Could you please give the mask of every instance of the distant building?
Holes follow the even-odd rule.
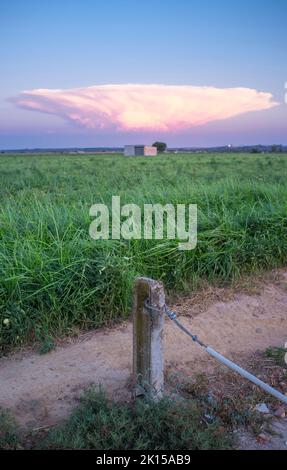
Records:
[[[142,145],[126,145],[124,149],[124,155],[127,156],[156,156],[157,154],[157,148],[152,146]]]

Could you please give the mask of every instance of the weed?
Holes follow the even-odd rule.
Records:
[[[49,449],[73,449],[124,450],[128,449],[137,450],[180,450],[228,448],[230,444],[230,439],[227,433],[215,424],[207,424],[202,421],[200,411],[192,400],[176,402],[170,399],[166,398],[157,403],[146,400],[139,400],[132,404],[115,403],[107,399],[105,395],[95,389],[91,389],[84,395],[81,405],[65,425],[52,430],[40,446]]]
[[[265,353],[266,357],[272,358],[277,365],[287,369],[287,365],[285,361],[285,359],[286,349],[279,347],[270,347],[266,349]]]
[[[13,418],[10,413],[6,410],[0,408],[0,449],[4,450],[12,450],[18,448],[19,444],[19,436],[17,426]]]

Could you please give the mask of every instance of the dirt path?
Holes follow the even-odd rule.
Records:
[[[132,325],[128,322],[120,326],[107,330],[100,330],[82,336],[76,340],[71,340],[45,355],[32,352],[19,353],[0,359],[0,406],[10,409],[21,425],[32,429],[54,424],[68,415],[77,402],[77,398],[83,389],[91,383],[102,384],[111,396],[120,399],[129,399],[128,383],[130,378],[131,369]],[[249,295],[245,293],[232,293],[227,300],[220,300],[207,304],[205,310],[199,313],[199,303],[193,303],[188,297],[172,307],[180,314],[188,314],[188,316],[181,315],[182,322],[189,327],[205,342],[229,357],[240,357],[241,352],[246,353],[264,349],[270,345],[283,346],[287,338],[287,273],[280,272],[280,280],[264,282],[256,293]],[[165,330],[165,349],[166,367],[192,374],[196,371],[212,369],[214,363],[206,354],[167,319]]]

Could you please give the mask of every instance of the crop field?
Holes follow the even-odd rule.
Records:
[[[127,158],[120,155],[0,155],[0,350],[5,351],[12,347],[34,341],[44,342],[51,338],[65,334],[75,334],[79,329],[99,327],[128,316],[131,303],[131,290],[135,276],[144,275],[163,280],[167,288],[177,292],[196,288],[203,279],[212,282],[227,282],[244,274],[280,266],[287,262],[287,155],[273,154],[166,154],[152,158],[145,157]],[[178,240],[92,240],[89,236],[89,226],[92,220],[88,213],[91,205],[102,201],[110,207],[112,195],[121,196],[121,204],[134,203],[141,206],[145,203],[198,204],[198,244],[194,251],[178,251]]]

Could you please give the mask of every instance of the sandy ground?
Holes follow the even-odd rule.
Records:
[[[20,424],[25,428],[34,429],[55,424],[67,416],[76,404],[79,395],[85,387],[91,384],[101,384],[113,398],[130,400],[129,384],[131,373],[132,345],[132,326],[130,321],[111,329],[103,329],[83,335],[75,340],[69,340],[46,355],[42,355],[29,351],[18,353],[0,359],[0,406],[10,409]],[[240,353],[248,354],[272,345],[282,347],[287,339],[287,272],[281,271],[277,279],[262,283],[255,293],[245,293],[231,290],[227,296],[223,289],[218,296],[210,287],[209,292],[210,301],[206,301],[205,293],[199,294],[199,298],[192,297],[183,299],[170,306],[178,312],[181,321],[209,345],[221,353],[240,362]],[[214,362],[199,346],[195,344],[168,319],[165,321],[165,361],[167,370],[179,370],[191,375],[196,372],[212,370]]]

